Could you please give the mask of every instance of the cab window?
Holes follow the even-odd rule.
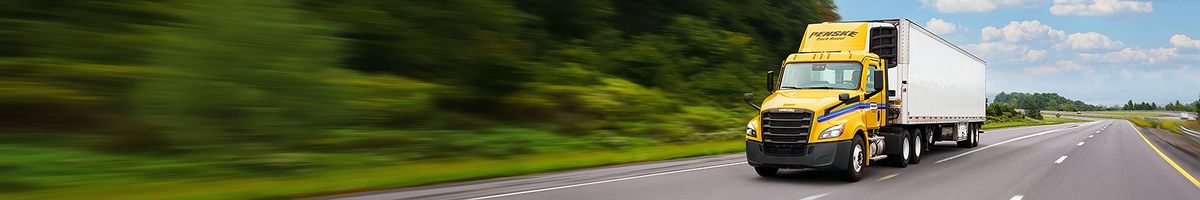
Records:
[[[876,76],[881,74],[876,74],[875,72],[877,68],[875,65],[871,65],[866,72],[867,74],[865,82],[865,88],[867,93],[869,94],[877,91],[874,86],[875,75]]]

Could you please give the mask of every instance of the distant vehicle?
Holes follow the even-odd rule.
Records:
[[[1076,114],[1082,114],[1082,112],[1077,111]]]
[[[772,71],[767,73],[768,97],[760,104],[753,103],[754,93],[746,93],[744,99],[758,113],[746,126],[745,139],[748,162],[760,176],[774,176],[780,168],[817,168],[839,170],[846,181],[861,180],[863,167],[882,161],[900,167],[919,163],[922,154],[935,141],[955,141],[961,148],[977,147],[980,129],[985,120],[985,62],[906,19],[809,24],[798,52],[788,56],[782,63],[778,80]]]

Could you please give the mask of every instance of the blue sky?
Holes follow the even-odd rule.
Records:
[[[934,32],[938,32],[942,37],[988,61],[988,95],[1003,91],[1036,92],[1052,92],[1092,104],[1110,105],[1123,104],[1128,100],[1154,102],[1160,105],[1177,100],[1185,102],[1195,101],[1200,95],[1200,65],[1194,64],[1200,61],[1200,10],[1200,1],[1188,0],[1157,1],[1098,0],[835,0],[843,20],[907,18]]]

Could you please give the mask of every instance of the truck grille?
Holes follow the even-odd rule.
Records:
[[[807,154],[806,148],[806,144],[786,144],[768,143],[764,143],[764,147],[763,150],[765,154],[770,155],[800,156]]]
[[[789,144],[806,143],[809,135],[813,117],[813,113],[811,111],[795,109],[772,109],[762,113],[761,124],[761,131],[763,135],[763,141],[769,143],[782,143]]]

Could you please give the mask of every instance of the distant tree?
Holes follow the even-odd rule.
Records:
[[[1007,94],[1004,92],[1000,92],[1002,93],[997,94],[993,100],[993,102],[1009,102],[1011,99],[1011,97]]]
[[[1199,98],[1194,102],[1192,103],[1194,108],[1193,111],[1196,112],[1200,113],[1200,98]],[[1200,117],[1196,117],[1199,118],[1200,118]]]
[[[1122,110],[1134,110],[1135,108],[1135,106],[1131,99],[1122,107]]]
[[[1037,119],[1043,119],[1043,117],[1038,109],[1026,109],[1025,116],[1030,118]]]
[[[1200,112],[1200,99],[1199,99],[1191,104],[1193,104],[1193,111],[1196,112]],[[1199,116],[1198,118],[1200,118]]]

